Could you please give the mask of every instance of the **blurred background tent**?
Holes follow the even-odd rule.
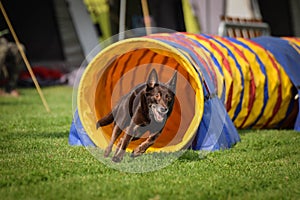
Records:
[[[91,59],[87,56],[92,49],[102,41],[119,32],[120,8],[121,0],[29,0],[25,1],[9,0],[1,0],[3,4],[19,38],[26,48],[26,54],[33,67],[37,65],[46,67],[59,69],[65,72],[70,72],[79,67],[85,58]],[[280,0],[148,0],[149,10],[151,21],[151,26],[166,28],[178,31],[185,31],[193,33],[218,34],[218,28],[220,23],[224,17],[228,17],[245,19],[258,19],[269,24],[272,36],[296,36],[300,37],[300,0],[288,0],[284,1]],[[141,4],[141,0],[126,0],[125,30],[128,30],[140,27],[144,27],[144,22]],[[5,30],[7,26],[1,14],[0,19],[0,30]],[[4,36],[12,40],[10,33]]]

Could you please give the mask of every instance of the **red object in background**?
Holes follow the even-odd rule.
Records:
[[[40,79],[47,80],[55,80],[60,79],[63,75],[60,70],[55,69],[51,69],[41,66],[36,66],[32,68],[34,75]],[[23,71],[22,73],[21,71],[19,78],[20,80],[24,80],[31,79],[30,73],[27,71]]]

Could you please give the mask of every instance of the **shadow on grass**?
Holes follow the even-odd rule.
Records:
[[[0,102],[0,106],[9,106],[24,105],[22,106],[27,105],[32,105],[32,104],[31,102],[27,102],[21,101],[23,102],[12,101],[9,99],[8,98],[5,102],[5,100],[1,100]],[[12,98],[14,97],[9,97]]]
[[[31,132],[27,132],[17,131],[12,134],[10,133],[4,134],[2,135],[2,139],[6,140],[23,139],[23,140],[30,139],[60,139],[64,138],[67,142],[68,141],[69,133],[68,131],[50,132],[43,132],[45,131],[33,133]]]
[[[186,152],[178,158],[178,161],[184,162],[189,161],[197,161],[205,159],[207,157],[207,153],[209,152],[196,151],[192,150],[186,150],[188,151],[184,151]]]
[[[34,134],[35,137],[50,138],[66,138],[67,141],[69,136],[69,131],[63,131],[61,132],[42,132]]]

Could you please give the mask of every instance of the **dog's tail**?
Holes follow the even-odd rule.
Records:
[[[114,117],[113,112],[111,112],[99,120],[98,121],[96,124],[96,128],[98,129],[100,127],[105,126],[113,122],[114,121]]]

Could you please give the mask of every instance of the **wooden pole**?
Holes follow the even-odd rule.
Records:
[[[125,39],[125,32],[126,16],[126,1],[128,0],[120,0],[120,6],[119,27],[119,41]]]
[[[146,34],[149,35],[151,34],[151,29],[150,31],[151,23],[149,12],[149,9],[147,0],[141,0],[142,7],[144,19],[145,26],[146,30]]]
[[[50,109],[47,103],[41,90],[37,80],[30,65],[22,47],[21,43],[20,43],[16,34],[9,19],[5,10],[3,6],[1,0],[0,2],[0,8],[8,26],[11,33],[15,41],[19,51],[29,72],[37,90],[43,103],[45,108],[48,111],[46,112],[50,112]]]

